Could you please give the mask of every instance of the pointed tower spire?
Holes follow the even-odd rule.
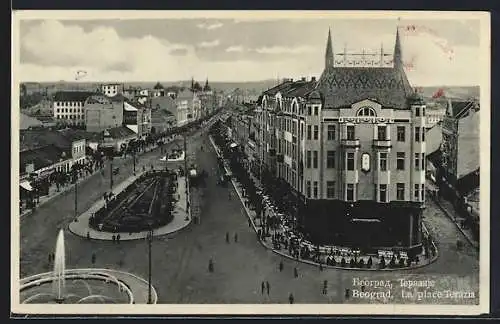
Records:
[[[327,42],[325,56],[325,68],[332,67],[334,66],[334,58],[332,42],[331,35],[331,30],[329,29]]]
[[[191,88],[192,91],[194,91],[194,77],[192,77]]]
[[[205,85],[205,87],[206,89],[209,85],[208,81],[208,77],[207,77]]]
[[[402,55],[400,38],[399,33],[399,27],[398,25],[396,36],[396,40],[395,44],[393,57],[394,67],[401,67],[403,66],[403,62]]]

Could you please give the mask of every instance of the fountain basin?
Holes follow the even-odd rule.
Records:
[[[90,269],[70,269],[65,271],[64,275],[66,287],[65,294],[60,296],[53,292],[52,285],[55,278],[54,274],[50,272],[35,275],[21,280],[20,295],[20,299],[21,303],[33,303],[38,304],[54,303],[65,304],[94,303],[105,304],[109,303],[128,304],[136,303],[132,292],[128,285],[111,274],[103,271]]]

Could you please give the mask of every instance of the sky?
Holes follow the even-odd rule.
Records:
[[[266,17],[259,19],[205,18],[105,19],[85,20],[30,19],[20,21],[17,45],[20,65],[15,69],[21,82],[66,81],[80,80],[92,82],[119,81],[177,81],[190,79],[232,82],[253,81],[281,78],[319,77],[324,67],[325,47],[329,28],[332,34],[334,52],[365,53],[393,53],[396,31],[400,30],[403,56],[409,81],[414,86],[429,86],[442,85],[459,86],[479,85],[481,76],[477,63],[480,57],[480,22],[477,18],[467,19],[397,19],[392,17],[387,19],[306,18]]]

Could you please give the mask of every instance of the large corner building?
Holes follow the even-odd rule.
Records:
[[[299,202],[296,215],[297,226],[310,235],[312,241],[368,249],[388,248],[415,251],[422,245],[422,215],[425,197],[425,105],[421,98],[411,87],[404,70],[401,43],[397,32],[393,54],[387,54],[381,49],[374,60],[351,59],[347,53],[334,55],[332,37],[328,34],[324,70],[319,79],[286,80],[277,86],[264,92],[259,99],[257,112],[260,159],[264,170],[286,183]],[[355,57],[366,56],[364,52]]]

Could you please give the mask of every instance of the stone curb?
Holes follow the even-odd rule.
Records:
[[[428,263],[416,265],[408,267],[392,268],[376,269],[378,268],[357,268],[334,266],[323,264],[324,269],[337,269],[341,270],[362,271],[390,271],[407,270],[411,270],[421,268],[429,265],[438,260],[439,252],[435,243],[432,239],[432,243],[436,252],[436,254]],[[268,246],[266,243],[259,238],[258,240],[262,246],[271,251],[281,256],[291,260],[319,267],[320,264],[313,261],[295,258],[287,254]],[[251,222],[253,229],[257,234],[257,228],[251,216],[248,208],[244,205],[243,198],[237,187],[235,180],[231,177],[231,182],[240,200],[247,215]],[[217,147],[210,134],[209,139],[214,148],[218,157],[221,157],[218,152]],[[223,167],[228,171],[225,166]]]
[[[133,233],[141,236],[139,237],[135,237],[131,238],[126,235],[126,232],[119,233],[105,232],[102,231],[99,233],[115,235],[118,234],[123,234],[123,236],[120,240],[120,242],[129,241],[134,241],[146,239],[148,231],[144,231],[137,233]],[[190,210],[188,210],[187,213],[189,220],[181,226],[173,230],[166,233],[159,233],[152,235],[155,237],[160,237],[173,234],[187,227],[192,223],[192,219],[190,215]],[[71,226],[72,222],[67,225],[68,231],[74,235],[86,239],[86,235],[81,234],[83,233],[78,233],[72,230]],[[106,238],[92,237],[88,240],[93,241],[113,241],[112,238]],[[121,183],[115,187],[119,187],[123,182],[128,182],[131,177],[129,177]],[[88,210],[81,214],[77,218],[88,212]],[[178,215],[181,217],[185,218],[186,215]],[[137,178],[142,174],[143,173],[138,173]],[[170,223],[164,226],[165,227],[170,226]],[[162,227],[155,229],[155,231],[161,229]],[[188,202],[189,200],[189,191],[188,193]],[[123,190],[128,187],[127,185]]]
[[[127,275],[134,278],[139,281],[144,283],[148,286],[148,281],[132,273],[124,271],[112,269],[100,268],[74,268],[70,269],[67,269],[67,271],[84,272],[98,272],[117,273]],[[54,274],[51,272],[44,272],[46,273],[41,273],[26,277],[20,279],[20,287],[36,277],[51,276]],[[158,295],[156,289],[152,284],[151,289],[153,300],[153,304],[156,304],[158,300]],[[120,281],[125,284],[127,284],[125,280],[116,278]]]

